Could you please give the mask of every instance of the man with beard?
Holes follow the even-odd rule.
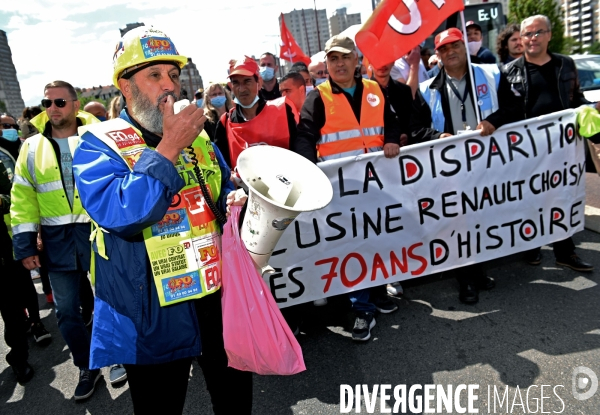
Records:
[[[180,414],[183,410],[192,360],[197,357],[203,372],[215,414],[250,414],[252,404],[252,374],[229,368],[223,342],[221,307],[221,266],[220,237],[228,196],[234,189],[229,170],[221,154],[203,130],[205,119],[203,109],[190,104],[175,115],[174,104],[181,92],[180,71],[188,59],[178,53],[171,39],[157,28],[142,26],[125,34],[115,50],[113,83],[121,90],[127,105],[118,118],[96,125],[83,134],[74,158],[75,177],[83,205],[95,223],[93,234],[94,266],[92,270],[96,284],[95,316],[92,336],[91,367],[100,367],[117,363],[125,366],[135,413],[139,415],[159,413]]]
[[[92,395],[97,381],[101,375],[99,369],[91,370],[89,364],[90,336],[81,313],[80,289],[81,275],[90,269],[90,220],[83,210],[74,182],[72,166],[72,153],[78,141],[78,127],[99,122],[90,114],[80,111],[80,104],[73,86],[65,81],[55,81],[45,86],[42,106],[47,109],[30,121],[41,133],[28,138],[23,144],[16,162],[11,196],[12,202],[10,211],[15,259],[20,260],[28,270],[40,267],[37,245],[38,231],[41,225],[41,237],[45,248],[43,254],[53,292],[59,329],[73,356],[73,363],[80,369],[79,381],[74,394],[74,400],[85,399]]]

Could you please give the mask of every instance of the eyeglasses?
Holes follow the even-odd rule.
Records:
[[[541,29],[534,32],[528,32],[522,33],[521,37],[529,38],[536,37],[536,38],[543,34],[550,32],[550,30],[541,30]]]
[[[44,99],[41,101],[41,105],[45,108],[50,108],[53,102],[58,108],[62,108],[65,107],[66,103],[76,101],[76,100],[55,99],[53,100],[48,99]]]
[[[4,129],[14,129],[18,130],[19,128],[17,124],[5,123],[0,123],[0,126]]]

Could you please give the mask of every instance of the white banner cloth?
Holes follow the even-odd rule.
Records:
[[[278,243],[270,262],[277,272],[264,278],[281,308],[351,291],[422,276],[513,254],[567,238],[584,227],[585,171],[584,141],[576,132],[576,110],[567,110],[505,126],[484,138],[476,132],[402,148],[399,158],[387,159],[379,152],[318,164],[333,184],[334,196],[330,205],[319,211],[301,214],[287,229]]]

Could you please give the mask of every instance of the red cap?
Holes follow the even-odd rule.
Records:
[[[466,26],[464,27],[469,28],[471,26],[475,26],[481,33],[482,29],[481,26],[473,21],[468,21],[467,23],[466,21]]]
[[[254,76],[259,76],[259,66],[253,58],[246,56],[242,59],[234,60],[230,61],[229,75],[228,76],[230,79],[232,75]]]
[[[459,29],[455,28],[451,28],[446,30],[439,33],[435,38],[435,49],[437,50],[440,46],[444,45],[458,41],[464,41],[463,34]]]

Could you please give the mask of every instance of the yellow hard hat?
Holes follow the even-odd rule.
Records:
[[[125,71],[137,68],[148,62],[157,61],[171,61],[176,64],[181,68],[188,62],[188,58],[179,54],[174,44],[168,36],[162,31],[151,26],[141,26],[131,30],[124,35],[119,42],[116,47],[113,58],[114,71],[113,78],[113,84],[119,89],[118,79],[123,75]]]

